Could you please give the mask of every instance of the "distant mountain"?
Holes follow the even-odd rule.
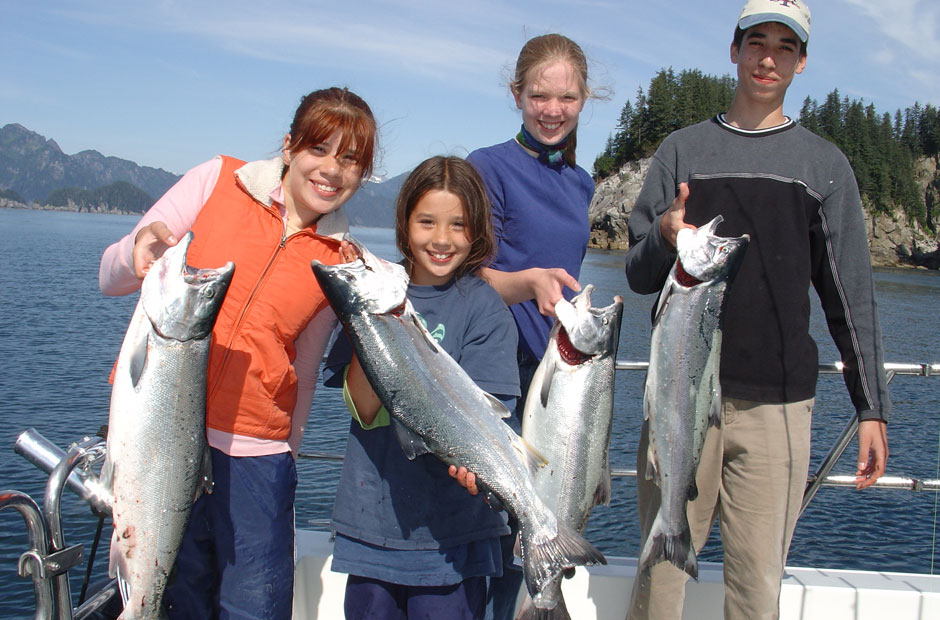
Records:
[[[73,155],[65,154],[54,140],[50,140],[18,124],[8,124],[0,128],[0,190],[11,190],[22,197],[24,201],[46,203],[50,194],[56,190],[71,188],[90,191],[122,181],[134,185],[151,197],[151,203],[177,181],[179,176],[161,169],[140,166],[134,162],[114,157],[107,157],[94,150],[86,150]],[[139,200],[133,206],[109,205],[113,208],[139,209]]]
[[[351,225],[382,228],[394,228],[395,204],[398,193],[408,174],[407,172],[380,183],[370,182],[356,192],[343,208]]]
[[[64,154],[56,142],[17,124],[8,124],[0,128],[0,197],[19,202],[36,202],[61,207],[71,207],[84,210],[116,209],[134,212],[144,212],[178,180],[178,176],[161,169],[140,166],[134,162],[104,155],[94,150],[86,150],[73,155]],[[395,199],[408,173],[404,173],[387,181],[366,183],[343,207],[351,225],[384,228],[394,228]]]

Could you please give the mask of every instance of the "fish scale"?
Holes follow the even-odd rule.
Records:
[[[555,308],[558,319],[552,329],[546,350],[529,386],[522,423],[522,437],[549,462],[534,474],[537,493],[555,513],[556,517],[575,531],[583,532],[592,508],[599,503],[609,504],[610,488],[609,443],[612,425],[614,376],[623,305],[622,298],[616,297],[611,305],[601,308],[591,308],[592,285],[588,285],[570,302],[561,299]],[[534,599],[526,597],[517,620],[569,618],[561,589],[561,577],[557,576]]]
[[[644,391],[644,415],[648,423],[649,445],[646,476],[660,487],[660,505],[639,558],[638,575],[661,561],[668,561],[697,579],[698,565],[686,512],[687,503],[697,497],[695,478],[708,426],[720,424],[720,399],[719,373],[721,341],[721,317],[725,293],[747,247],[749,236],[721,237],[714,233],[723,218],[719,216],[697,230],[683,229],[677,239],[678,257],[669,274],[657,303],[651,337],[650,360]]]
[[[114,373],[107,442],[107,457],[100,476],[103,487],[110,490],[114,526],[109,574],[121,577],[125,606],[121,620],[164,618],[162,599],[194,501],[205,485],[207,452],[205,430],[206,377],[211,330],[235,268],[231,263],[219,269],[194,270],[186,266],[186,252],[192,240],[191,232],[153,264],[142,285],[140,297],[123,342]]]
[[[528,590],[534,597],[563,570],[576,565],[605,562],[602,553],[557,518],[536,493],[530,472],[540,464],[538,457],[502,419],[510,414],[499,400],[481,390],[458,364],[435,342],[406,299],[407,279],[403,267],[381,260],[357,244],[362,258],[347,264],[328,266],[314,261],[311,268],[338,318],[343,323],[369,382],[393,420],[392,426],[408,458],[429,452],[449,464],[464,466],[475,473],[478,483],[489,491],[519,520],[523,571]]]

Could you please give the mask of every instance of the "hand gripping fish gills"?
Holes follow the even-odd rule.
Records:
[[[114,373],[107,439],[107,455],[100,477],[103,488],[110,488],[114,534],[111,545],[110,576],[120,575],[126,601],[121,620],[163,618],[163,592],[189,518],[191,506],[206,484],[208,456],[205,427],[206,378],[211,331],[235,269],[231,262],[218,269],[194,269],[186,265],[186,254],[193,237],[190,231],[153,264],[142,283],[140,297],[124,339]]]
[[[644,414],[648,424],[649,445],[646,477],[655,481],[660,490],[660,506],[640,555],[638,574],[661,561],[669,561],[697,580],[698,565],[686,512],[687,503],[698,495],[695,478],[707,428],[720,423],[719,365],[721,344],[721,320],[726,290],[737,270],[750,237],[720,237],[714,233],[723,218],[719,216],[700,228],[680,230],[677,240],[678,257],[669,274],[658,300],[652,329],[649,366],[644,393]]]
[[[611,483],[608,453],[612,424],[615,368],[623,306],[622,297],[616,296],[610,306],[596,308],[591,306],[592,285],[588,285],[570,302],[563,299],[554,306],[557,319],[549,337],[549,343],[529,387],[522,422],[522,436],[548,463],[534,474],[536,490],[558,519],[576,531],[583,532],[592,508],[599,504],[609,504]],[[538,595],[540,600],[525,599],[517,620],[562,620],[570,618],[561,589],[562,579],[559,575]]]
[[[563,570],[574,566],[605,561],[601,553],[566,524],[559,522],[535,491],[531,473],[540,463],[540,459],[502,419],[510,414],[500,401],[479,388],[460,366],[431,337],[406,298],[408,280],[403,267],[381,260],[360,246],[361,260],[329,267],[314,260],[311,266],[324,292],[348,334],[368,380],[392,418],[392,424],[408,458],[430,452],[448,464],[463,465],[475,473],[479,482],[519,519],[523,570],[529,593],[534,597]]]

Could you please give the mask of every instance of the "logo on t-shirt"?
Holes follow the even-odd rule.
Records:
[[[425,318],[418,313],[418,317],[423,325],[428,330],[430,334],[435,340],[439,344],[443,342],[445,335],[446,329],[444,323],[439,323],[435,328],[431,329],[428,326],[428,324]]]

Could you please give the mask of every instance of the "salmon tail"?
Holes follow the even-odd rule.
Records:
[[[571,620],[571,616],[567,609],[564,598],[560,595],[555,607],[548,609],[539,609],[530,597],[526,596],[524,602],[514,620]]]
[[[521,532],[521,544],[523,571],[530,596],[537,600],[540,592],[556,577],[562,574],[566,569],[581,565],[606,564],[606,559],[601,552],[571,527],[559,522],[557,526],[557,534],[551,538],[534,539],[531,528],[522,527]]]
[[[639,572],[644,572],[659,562],[668,561],[688,574],[694,579],[698,580],[698,567],[697,558],[691,540],[691,532],[687,523],[683,524],[681,531],[677,534],[669,534],[663,529],[661,517],[657,515],[650,532],[639,560]]]

